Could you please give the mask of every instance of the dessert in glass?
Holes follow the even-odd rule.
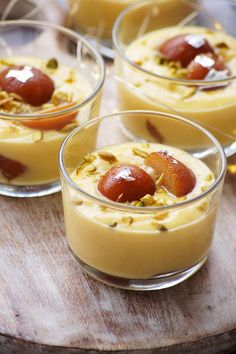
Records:
[[[195,14],[194,21],[191,17],[182,21],[180,25],[169,26],[162,29],[158,28],[158,14],[156,17],[154,10],[159,1],[145,0],[126,9],[116,23],[113,37],[116,50],[116,76],[118,84],[118,92],[120,109],[149,109],[167,112],[178,113],[203,125],[220,141],[228,156],[236,152],[236,105],[235,101],[236,77],[236,42],[230,21],[223,24],[219,23],[211,13],[209,9],[204,12],[204,8],[200,8]],[[149,129],[141,121],[135,127],[131,120],[123,123],[125,127],[134,134],[139,134],[140,129]],[[223,10],[229,6],[229,1],[220,1]],[[230,10],[236,15],[236,5],[230,2]],[[146,15],[136,21],[136,13],[146,13]],[[164,135],[162,128],[158,127],[159,137]],[[147,16],[148,10],[153,16]],[[156,130],[151,121],[151,127]],[[191,136],[188,141],[191,145]]]
[[[60,190],[59,175],[57,158],[60,145],[68,133],[80,124],[98,115],[101,98],[101,92],[104,80],[104,66],[101,56],[88,43],[77,34],[65,28],[41,22],[17,20],[18,21],[1,21],[0,26],[0,38],[1,42],[0,51],[0,194],[12,196],[25,197],[47,195]]]
[[[151,290],[165,288],[178,284],[192,275],[203,265],[208,256],[214,233],[216,217],[219,205],[226,166],[226,161],[223,149],[216,139],[202,127],[184,118],[173,115],[151,111],[126,111],[91,120],[75,130],[65,139],[59,154],[66,234],[69,247],[83,270],[98,280],[117,287],[138,290]],[[130,138],[120,130],[120,120],[129,119],[136,121],[140,119],[150,120],[169,128],[170,133],[162,144],[155,142],[152,136],[136,139]],[[172,132],[176,127],[183,132],[182,141],[174,142]],[[186,147],[185,138],[192,133],[198,142]]]
[[[109,46],[112,38],[112,29],[115,21],[118,16],[127,6],[139,2],[136,0],[68,0],[68,25],[88,35],[96,38],[106,46]],[[169,23],[178,23],[183,15],[184,17],[193,11],[191,4],[196,0],[188,1],[187,5],[186,2],[181,0],[159,0],[159,5],[158,9],[161,20],[159,23],[160,27],[168,24]],[[101,48],[105,55],[113,55],[109,50],[105,51]]]

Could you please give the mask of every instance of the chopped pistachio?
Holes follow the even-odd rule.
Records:
[[[46,64],[46,67],[50,69],[57,69],[58,67],[58,62],[56,58],[52,58],[48,60]]]
[[[167,203],[162,200],[157,200],[156,202],[156,206],[165,206]]]
[[[146,195],[139,200],[143,203],[144,203],[145,206],[150,206],[154,204],[155,204],[156,201],[155,200],[150,194],[148,194]]]
[[[167,61],[166,59],[162,57],[157,56],[156,55],[155,60],[158,66],[159,65],[166,65],[168,63],[168,59]]]
[[[32,133],[32,141],[35,142],[41,141],[43,138],[43,132],[39,130],[34,130]]]
[[[167,195],[167,190],[161,187],[161,188],[158,189],[157,193],[165,195]]]
[[[220,42],[216,44],[215,47],[222,49],[229,49],[229,47],[227,43],[223,42]]]
[[[119,224],[117,222],[113,222],[109,224],[109,227],[114,228]]]
[[[11,103],[13,107],[14,107],[18,108],[22,106],[22,103],[18,101],[14,101],[14,99]]]
[[[150,144],[148,143],[143,143],[142,146],[144,148],[150,148]]]
[[[205,192],[208,188],[208,186],[202,186],[201,189],[202,192]]]
[[[188,70],[184,68],[181,68],[175,71],[175,76],[178,78],[185,78],[187,74]]]
[[[140,60],[136,60],[133,62],[137,65],[141,66],[143,64],[143,60],[139,59]]]
[[[141,87],[142,84],[140,82],[136,82],[135,84],[134,82],[134,86],[138,88]]]
[[[157,213],[154,217],[154,219],[160,221],[160,220],[164,220],[164,219],[168,218],[169,214],[168,212],[164,212],[162,213]]]
[[[0,137],[1,139],[8,138],[10,136],[12,136],[19,133],[19,129],[18,131],[17,127],[13,126],[6,126],[4,127],[0,127]]]
[[[208,207],[208,203],[206,202],[202,203],[202,204],[198,206],[198,211],[199,209],[202,213],[203,212],[207,211]]]
[[[66,92],[56,91],[58,92],[54,92],[52,97],[51,100],[52,103],[57,106],[61,104],[61,103],[68,102],[72,102],[70,101],[71,97],[71,93],[70,92]]]
[[[72,203],[77,206],[81,206],[83,204],[83,200],[73,200]]]
[[[181,67],[180,63],[175,61],[169,61],[168,63],[168,67],[171,68],[180,69]]]
[[[139,43],[142,45],[146,46],[147,45],[147,41],[148,40],[144,39]]]
[[[235,58],[235,51],[229,49],[227,50],[223,49],[219,49],[219,54],[223,57],[225,61],[228,61],[234,58]]]
[[[163,182],[164,178],[164,173],[162,173],[156,182],[156,186],[161,186]]]
[[[76,175],[78,176],[83,169],[87,166],[89,165],[89,163],[84,161],[76,168]]]
[[[207,28],[205,29],[205,33],[210,34],[210,35],[215,34],[215,31],[211,30],[213,29]]]
[[[212,173],[211,175],[210,173],[205,179],[205,181],[212,181],[213,177]]]
[[[133,148],[132,150],[134,155],[137,156],[144,158],[146,158],[149,154],[147,152],[137,148]]]
[[[122,217],[121,220],[123,223],[130,225],[132,225],[134,221],[134,218],[130,216],[126,216],[128,217]]]
[[[146,205],[141,201],[134,201],[130,203],[132,206],[140,207],[144,207]]]
[[[5,59],[0,59],[0,64],[2,65],[9,66],[13,65],[13,63]]]
[[[108,208],[104,206],[99,206],[100,210],[104,212],[108,211]]]
[[[163,232],[167,232],[168,230],[165,225],[155,222],[153,222],[151,223],[153,227],[155,227],[158,231]]]
[[[195,87],[190,87],[185,91],[187,92],[183,93],[182,98],[185,99],[190,98],[197,92],[197,88]]]
[[[72,83],[76,82],[76,74],[75,70],[71,69],[73,70],[70,70],[69,74],[66,80],[64,81],[67,83]]]
[[[96,159],[96,156],[92,154],[88,154],[84,156],[84,161],[89,163],[93,163]]]
[[[97,168],[93,165],[88,165],[90,166],[86,167],[86,172],[89,174],[93,173],[97,171]]]
[[[8,98],[9,96],[9,94],[5,91],[0,91],[0,97],[3,98]]]
[[[42,113],[45,113],[43,111],[47,111],[56,107],[55,106],[53,103],[46,103],[41,106],[42,109]]]
[[[186,195],[181,197],[180,197],[176,199],[176,203],[182,202],[187,200],[187,196]]]
[[[14,97],[12,98],[18,101],[21,101],[22,103],[23,99],[21,96],[20,96],[14,93],[9,93],[9,97]]]
[[[176,83],[170,82],[168,85],[169,90],[173,92],[176,92],[178,88],[179,87],[175,84]]]
[[[4,98],[1,100],[0,101],[0,106],[1,106],[13,100],[13,98],[11,97],[7,97],[9,98]]]
[[[159,224],[157,227],[160,232],[167,232],[168,230],[165,225],[163,225]]]
[[[112,164],[118,161],[117,160],[117,159],[112,153],[104,151],[100,151],[102,152],[98,152],[98,156],[102,159],[108,162],[108,163]]]

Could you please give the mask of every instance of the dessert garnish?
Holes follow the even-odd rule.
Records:
[[[196,181],[195,177],[192,171],[186,166],[181,162],[176,159],[165,152],[159,151],[161,152],[154,152],[149,155],[144,161],[147,166],[151,167],[155,171],[157,180],[162,175],[162,185],[171,193],[177,197],[182,197],[189,193],[194,189]]]
[[[127,202],[131,202],[139,200],[147,194],[152,195],[154,194],[156,189],[155,184],[153,180],[147,172],[141,168],[135,165],[129,164],[120,164],[115,166],[114,166],[107,171],[106,174],[101,177],[98,183],[98,189],[102,195],[113,201],[122,203]]]
[[[47,63],[46,66],[47,68],[52,69],[57,69],[58,67],[58,62],[56,58],[50,58]]]
[[[210,80],[208,81],[224,79],[228,77],[229,71],[225,64],[223,57],[219,53],[219,48],[211,46],[205,37],[199,34],[182,34],[184,35],[179,35],[168,40],[161,45],[159,51],[163,56],[169,66],[173,62],[179,63],[182,66],[178,69],[176,69],[176,74],[180,73],[184,75],[183,78],[190,80]]]
[[[54,83],[51,78],[40,70],[29,65],[13,65],[0,72],[0,85],[1,89],[9,93],[14,93],[22,97],[23,101],[33,106],[40,106],[50,100],[54,91]]]
[[[2,155],[0,155],[0,171],[5,178],[9,180],[11,180],[17,177],[23,173],[25,173],[24,172],[26,168],[23,164],[17,161],[10,159],[7,158]]]
[[[160,53],[167,59],[171,61],[181,62],[182,67],[187,67],[192,60],[199,54],[210,53],[215,54],[213,47],[209,43],[202,35],[196,34],[182,34],[177,36],[170,39],[163,43],[159,49]]]

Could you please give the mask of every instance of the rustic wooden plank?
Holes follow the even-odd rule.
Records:
[[[169,346],[174,354],[180,347],[182,352],[189,347],[205,349],[207,354],[236,349],[236,283],[235,279],[236,253],[235,231],[236,225],[235,213],[236,201],[235,176],[227,178],[224,190],[222,204],[217,227],[216,237],[208,263],[197,275],[177,287],[159,292],[139,293],[118,290],[102,285],[82,274],[77,263],[68,251],[65,241],[61,201],[60,195],[28,200],[1,197],[0,210],[1,219],[0,240],[0,334],[50,346],[63,346],[71,348],[102,350],[127,350],[159,348],[157,353],[166,353]],[[12,343],[9,338],[4,340]]]
[[[67,354],[82,353],[86,350],[90,353],[109,353],[114,350],[118,353],[159,354],[228,354],[236,349],[236,277],[235,273],[236,263],[236,220],[235,216],[236,204],[236,175],[228,175],[225,183],[221,208],[217,225],[216,235],[208,263],[193,278],[174,288],[157,292],[137,293],[115,289],[105,286],[82,274],[77,263],[68,250],[65,239],[61,199],[60,194],[37,199],[14,199],[0,196],[0,354],[42,354],[46,353]],[[106,84],[106,90],[103,103],[103,112],[111,112],[117,109],[114,99],[115,93],[114,84],[110,78]],[[229,161],[236,164],[236,156]]]

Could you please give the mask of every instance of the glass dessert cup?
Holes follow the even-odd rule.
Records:
[[[26,88],[27,80],[38,78],[34,70],[39,70],[53,82],[53,92],[47,101],[40,104],[31,100],[39,99],[37,95],[44,95],[48,88],[43,86],[41,82],[22,91],[22,95],[17,93],[15,88],[1,87],[0,94],[0,194],[15,197],[30,197],[50,194],[60,190],[59,173],[57,161],[59,147],[68,133],[80,124],[98,115],[99,111],[105,74],[104,64],[100,55],[79,35],[65,28],[44,22],[20,20],[14,21],[1,21],[0,26],[0,80],[6,85],[6,78],[12,77]],[[4,78],[2,73],[7,70],[8,74]],[[22,72],[27,76],[22,77],[17,75]],[[14,71],[19,69],[24,71]]]
[[[113,114],[90,121],[75,130],[66,138],[61,147],[59,156],[66,234],[69,247],[81,266],[82,270],[97,279],[112,286],[135,290],[152,290],[165,288],[176,285],[191,276],[203,265],[207,258],[213,238],[217,212],[220,200],[226,167],[226,161],[224,151],[216,139],[207,131],[197,124],[184,118],[169,114],[150,111],[128,111]],[[149,203],[147,196],[138,203],[132,204],[115,202],[103,196],[98,190],[98,182],[105,171],[99,172],[101,160],[106,169],[110,168],[112,154],[118,148],[121,154],[127,154],[125,162],[137,163],[146,149],[150,149],[150,145],[154,150],[162,148],[172,151],[178,149],[185,150],[177,153],[187,154],[191,161],[190,166],[194,171],[193,164],[197,164],[195,169],[196,185],[191,193],[184,197],[177,199],[171,205],[162,198],[165,194],[163,190],[158,191],[160,198],[155,206]],[[146,135],[138,139],[130,138],[120,130],[120,121],[129,118],[135,121],[140,119],[153,120],[169,129],[170,133],[166,138],[164,145],[153,144],[152,135],[149,140]],[[173,141],[171,131],[177,128],[183,132],[182,141]],[[191,147],[185,143],[185,138],[190,134],[194,135],[198,143],[193,143]]]
[[[209,4],[208,8],[195,4],[196,11],[183,19],[177,27],[175,22],[160,30],[158,24],[158,0],[144,0],[125,9],[116,21],[113,32],[113,39],[116,52],[115,65],[115,76],[118,88],[119,108],[123,110],[141,109],[161,111],[181,115],[202,125],[212,133],[220,142],[224,148],[228,157],[236,152],[236,108],[235,99],[236,77],[236,34],[233,23],[236,12],[236,3],[226,0],[216,1],[213,6]],[[227,75],[201,79],[186,79],[186,67],[178,66],[179,62],[166,60],[160,50],[163,43],[179,35],[189,35],[187,34],[205,37],[210,44],[215,46],[217,54],[223,58],[229,71]],[[135,135],[142,129],[142,122],[138,123],[139,127],[133,125],[131,121],[127,121],[123,123],[127,130]],[[165,134],[160,127],[160,135]],[[191,136],[188,143],[192,144]]]
[[[112,30],[115,20],[126,7],[134,3],[138,2],[138,0],[68,0],[69,9],[68,10],[68,25],[84,34],[88,35],[91,39],[95,38],[102,54],[111,58],[113,57],[112,44],[111,37],[112,39]],[[190,10],[190,5],[178,0],[159,0],[159,15],[162,20],[159,24],[161,26],[166,25],[170,19],[170,15],[172,20],[179,23],[181,16],[189,14],[192,10]],[[189,3],[194,1],[189,0]]]

